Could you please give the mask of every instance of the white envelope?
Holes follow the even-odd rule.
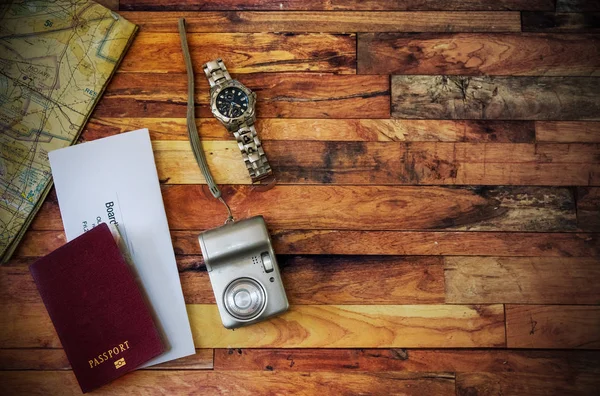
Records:
[[[128,248],[134,269],[154,312],[158,327],[163,333],[168,351],[144,364],[144,367],[194,354],[195,350],[170,235],[148,130],[142,129],[49,152],[49,158],[66,235],[68,242],[102,222],[117,224]]]

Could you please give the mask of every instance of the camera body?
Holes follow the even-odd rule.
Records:
[[[229,329],[235,328],[258,322],[275,315],[285,312],[289,306],[281,278],[277,262],[263,216],[256,216],[247,219],[230,223],[201,233],[198,238],[223,325]]]

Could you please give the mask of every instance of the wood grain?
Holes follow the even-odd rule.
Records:
[[[67,242],[64,231],[36,231],[29,229],[25,234],[14,253],[11,260],[2,265],[9,265],[15,258],[24,257],[42,257],[62,246]],[[46,208],[50,207],[46,203]]]
[[[506,316],[507,348],[569,348],[600,349],[600,307],[596,306],[557,305],[553,306],[533,305],[506,305]]]
[[[290,141],[266,141],[262,143],[279,184],[396,185],[565,185],[595,185],[599,170],[600,144],[533,144],[410,142],[348,142],[296,141],[292,143],[298,150],[290,150]],[[153,146],[159,178],[169,184],[206,184],[205,180],[198,167],[189,143],[184,141],[154,141]],[[224,141],[205,141],[203,147],[209,153],[207,160],[215,181],[220,184],[250,184],[251,180],[234,140]]]
[[[535,127],[536,141],[541,142],[558,142],[562,143],[579,142],[600,143],[600,122],[563,121],[562,122],[548,121],[535,121]]]
[[[0,370],[70,370],[70,364],[63,349],[0,349]],[[152,366],[141,370],[200,370],[213,369],[213,349],[197,349],[195,354],[182,358]]]
[[[352,34],[304,34],[282,33],[187,33],[190,54],[197,72],[202,73],[202,66],[205,62],[221,57],[230,73],[283,72],[300,72],[304,71],[346,73],[354,74],[356,62],[356,36]],[[186,73],[179,33],[149,33],[141,31],[137,36],[119,67],[119,72],[172,73]]]
[[[600,237],[596,234],[554,233],[457,232],[413,232],[314,230],[300,230],[298,231],[276,231],[272,233],[277,253],[296,254],[391,254],[414,255],[442,255],[446,256],[463,255],[481,256],[485,255],[504,256],[576,257],[581,256],[591,257],[600,255]],[[185,249],[190,243],[185,244],[185,238],[177,238],[176,248]]]
[[[392,115],[399,118],[452,119],[487,119],[576,120],[590,120],[599,119],[600,109],[600,98],[597,94],[600,90],[600,79],[588,77],[470,77],[448,76],[392,76]]]
[[[600,11],[600,0],[556,0],[556,12],[581,12],[596,11]]]
[[[525,32],[550,32],[569,33],[573,32],[584,33],[596,33],[600,31],[600,13],[596,12],[575,13],[534,12],[522,12],[522,30]]]
[[[146,127],[150,132],[184,296],[198,354],[130,374],[98,390],[97,394],[165,394],[482,395],[595,394],[600,387],[600,293],[598,287],[600,246],[600,1],[596,0],[178,0],[102,0],[141,30],[85,129],[80,141],[90,141]],[[177,29],[179,17],[185,17],[196,74],[196,121],[211,165],[237,218],[265,214],[292,310],[266,322],[233,331],[223,329],[197,239],[199,232],[223,224],[224,209],[210,194],[191,155],[185,123],[187,88]],[[11,261],[0,267],[0,394],[81,394],[51,322],[28,271],[29,264],[66,243],[55,192],[50,194]],[[209,112],[207,83],[200,66],[205,60],[223,56],[233,76],[258,93],[257,128],[280,184],[262,193],[251,186],[233,138]]]
[[[337,395],[349,395],[360,393],[416,395],[431,394],[448,394],[455,389],[453,374],[443,373],[406,373],[400,372],[378,373],[338,373],[312,372],[294,373],[254,372],[184,371],[180,370],[166,371],[150,371],[144,370],[131,373],[94,392],[99,395],[113,395],[136,394],[143,390],[149,394],[157,393],[184,394],[196,393],[200,390],[202,395],[220,395],[224,394],[247,395],[267,394],[278,395],[301,394],[330,394],[334,388]],[[53,372],[49,371],[39,372],[15,371],[11,372],[0,372],[0,393],[5,394],[50,395],[80,395],[81,391],[72,372],[59,371]]]
[[[271,229],[271,236],[277,254],[313,255],[318,254],[357,255],[387,255],[466,256],[487,256],[592,257],[600,255],[600,239],[597,233],[558,233],[504,232],[386,231],[297,230],[283,230]],[[29,230],[25,235],[12,260],[4,265],[15,266],[30,264],[25,258],[43,256],[63,245],[66,241],[63,231],[37,231]],[[201,230],[191,231],[170,231],[174,249],[177,255],[201,255],[197,237]],[[179,269],[196,268],[202,265],[201,257],[194,256],[194,260],[185,263],[183,257],[178,258]]]
[[[446,297],[446,303],[467,304],[511,303],[516,304],[600,304],[600,290],[597,286],[600,281],[600,261],[599,257],[581,258],[550,258],[530,257],[526,258],[506,257],[446,257],[444,266]]]
[[[0,345],[4,348],[61,348],[62,346],[59,340],[53,325],[43,304],[39,303],[28,304],[0,303]]]
[[[257,93],[257,116],[265,118],[388,118],[390,113],[389,90],[389,76],[379,76],[340,75],[308,73],[255,73],[238,77],[242,83]],[[121,117],[182,118],[186,117],[187,93],[187,84],[186,75],[182,73],[116,73],[108,86],[102,99],[95,108],[93,115],[97,117]],[[203,77],[196,80],[196,93],[197,115],[207,118],[213,117],[208,106],[208,82]]]
[[[540,396],[552,394],[587,395],[594,394],[598,389],[600,382],[597,376],[583,375],[575,375],[569,376],[564,374],[550,375],[546,375],[515,373],[462,373],[457,375],[456,380],[456,395],[461,396],[467,396],[479,394],[493,395],[525,395]]]
[[[224,191],[234,212],[245,217],[257,213],[262,213],[270,227],[282,229],[355,229],[387,230],[400,229],[445,228],[479,230],[514,230],[547,231],[574,230],[574,204],[571,192],[565,189],[531,188],[457,189],[369,186],[335,187],[321,186],[289,187],[279,186],[248,199],[251,188],[240,185]],[[162,189],[171,229],[203,229],[213,227],[222,215],[222,207],[203,193],[204,189],[197,186],[172,186]],[[422,213],[416,218],[413,213]],[[275,207],[271,202],[279,202]]]
[[[268,191],[256,193],[251,186],[223,186],[222,193],[236,215],[241,218],[262,214],[270,228],[285,230],[414,230],[433,229],[440,230],[557,232],[558,231],[577,231],[574,196],[572,191],[566,188],[528,187],[476,187],[462,188],[378,186],[332,186],[309,185],[305,186],[277,186]],[[171,185],[162,187],[162,194],[171,231],[180,230],[205,230],[222,224],[224,213],[222,204],[214,199],[206,186],[194,185]],[[31,230],[62,230],[62,224],[55,193],[51,193],[32,224]]]
[[[506,373],[519,372],[519,373],[572,375],[581,374],[600,374],[600,352],[594,351],[529,351],[507,350],[456,350],[436,349],[432,350],[410,349],[293,349],[289,350],[271,349],[229,349],[215,349],[214,362],[215,370],[259,371],[263,370],[284,371],[354,371],[380,372],[391,371],[420,372],[447,372],[464,373],[477,372]]]
[[[578,188],[577,193],[577,211],[578,227],[583,230],[598,232],[600,231],[600,188]]]
[[[288,312],[271,320],[233,331],[224,329],[216,305],[193,304],[187,308],[196,348],[250,347],[285,348],[312,348],[317,347],[354,348],[424,347],[431,348],[476,347],[496,347],[505,345],[504,310],[502,305],[477,306],[443,305],[292,305]],[[40,303],[0,304],[0,344],[5,348],[60,348],[60,343],[44,306]]]
[[[448,10],[452,11],[467,10],[471,11],[488,10],[504,11],[509,10],[531,10],[554,11],[554,2],[550,0],[409,0],[400,2],[395,0],[268,0],[211,0],[199,2],[194,0],[180,0],[175,3],[166,3],[161,0],[120,0],[120,10],[141,10],[148,11],[189,10],[193,11],[214,10],[324,10],[383,10],[387,11],[398,10]]]
[[[192,12],[126,12],[119,13],[126,19],[140,26],[143,32],[177,33],[177,20],[182,17],[186,19],[186,32],[193,33],[273,32],[322,33],[367,32],[385,31],[390,32],[482,32],[486,31],[503,32],[519,32],[521,28],[520,13],[507,11],[483,12],[474,11],[466,12],[428,12],[372,11],[365,12],[347,11],[310,12],[298,11],[291,12],[285,11],[214,11]]]
[[[496,143],[535,143],[535,129],[533,121],[439,120],[364,119],[286,119],[264,118],[256,120],[256,128],[259,132],[261,141],[275,140],[294,141],[410,141]],[[151,140],[178,140],[189,141],[185,118],[94,118],[89,120],[82,135],[84,140],[89,141],[145,127],[149,129]],[[203,141],[212,140],[228,140],[233,138],[218,120],[211,118],[197,118],[196,123]]]
[[[301,306],[291,306],[289,311],[275,319],[231,332],[222,327],[216,306],[210,305],[187,305],[196,346],[204,348],[243,347],[271,347],[288,348],[333,347],[339,348],[354,347],[444,347],[481,347],[504,346],[504,314],[502,305],[480,306],[436,305],[425,305],[339,306],[331,305]]]
[[[151,367],[145,370],[196,370],[213,369],[219,371],[280,371],[303,372],[382,372],[395,371],[425,373],[441,372],[470,373],[486,372],[493,373],[522,373],[571,376],[583,374],[596,375],[600,374],[600,356],[598,351],[524,350],[498,350],[402,349],[253,349],[228,348],[214,350],[214,366],[212,349],[197,349],[195,355]],[[68,370],[70,366],[62,349],[0,349],[0,370]]]
[[[337,257],[325,256],[303,257],[294,256],[292,257],[283,257],[279,262],[286,291],[290,304],[361,304],[365,305],[388,304],[432,304],[444,302],[444,285],[443,264],[440,258],[432,257],[369,256],[351,256]]]
[[[560,76],[600,76],[600,36],[595,35],[555,34],[500,34],[468,33],[446,34],[363,33],[358,35],[358,74],[426,74],[467,75]]]
[[[7,370],[70,370],[70,364],[63,349],[39,349],[0,349],[0,370],[4,371]]]
[[[432,304],[444,302],[444,267],[439,257],[355,256],[334,257],[328,256],[305,257],[297,256],[279,256],[278,261],[282,274],[282,278],[290,304],[360,304],[367,305],[390,304]],[[206,304],[215,303],[215,297],[202,258],[198,256],[177,257],[183,293],[187,304]],[[42,303],[28,268],[20,266],[0,266],[0,301],[5,304],[14,303]],[[359,284],[355,279],[364,279]]]

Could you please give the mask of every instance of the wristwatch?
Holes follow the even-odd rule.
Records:
[[[254,126],[256,118],[255,110],[256,94],[241,83],[230,76],[222,60],[218,58],[203,65],[203,69],[210,84],[210,102],[212,113],[227,129],[236,139],[253,183],[259,183],[274,180],[272,170],[268,162]]]

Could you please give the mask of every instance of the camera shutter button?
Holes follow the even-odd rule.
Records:
[[[273,262],[268,252],[265,252],[261,254],[261,258],[264,269],[266,273],[272,272],[274,270],[273,266]]]

